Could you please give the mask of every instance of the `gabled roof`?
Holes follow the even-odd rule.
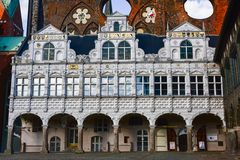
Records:
[[[117,11],[114,12],[114,13],[109,16],[110,17],[124,17],[127,16]]]
[[[46,26],[37,32],[36,34],[63,34],[63,32],[58,29],[54,26],[50,24]]]
[[[194,31],[199,32],[203,30],[195,26],[188,22],[184,22],[184,23],[178,26],[171,30],[171,32],[175,32],[186,31],[192,31],[193,32]]]
[[[17,51],[22,44],[23,40],[24,42],[25,37],[0,37],[0,52],[6,52],[13,51]]]

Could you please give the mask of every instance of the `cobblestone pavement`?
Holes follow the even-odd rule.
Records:
[[[211,152],[191,153],[169,152],[159,152],[155,153],[141,152],[135,152],[131,153],[89,153],[79,154],[69,153],[47,154],[31,153],[21,154],[7,155],[1,154],[0,156],[0,160],[240,160],[240,154],[239,156],[233,155],[229,155],[225,153],[219,152]]]

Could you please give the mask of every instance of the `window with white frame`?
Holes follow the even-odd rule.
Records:
[[[208,77],[209,87],[209,94],[212,95],[218,95],[218,96],[222,95],[222,80],[221,76],[210,76]]]
[[[175,95],[185,95],[185,76],[173,76],[172,79],[172,94]]]
[[[131,94],[131,89],[132,91],[131,87],[132,83],[131,82],[131,77],[129,76],[122,76],[124,77],[119,77],[119,96],[130,96]]]
[[[136,78],[136,82],[137,88],[136,87],[137,91],[137,94],[138,96],[149,95],[149,76],[137,76]]]
[[[119,32],[120,30],[120,26],[119,22],[114,22],[114,32]]]
[[[55,56],[55,48],[53,44],[51,43],[46,43],[43,47],[43,60],[48,60],[46,61],[54,60]]]
[[[97,94],[96,88],[97,82],[97,78],[93,77],[85,77],[84,80],[84,96],[96,96]]]
[[[115,47],[113,43],[109,41],[108,41],[104,43],[102,47],[102,60],[111,60],[115,59]]]
[[[33,96],[44,96],[45,86],[45,78],[41,77],[34,77],[33,80],[33,85],[32,83],[33,87]]]
[[[17,78],[16,89],[16,96],[28,96],[28,85],[29,81],[28,78]]]
[[[51,77],[50,80],[50,96],[61,96],[62,94],[62,78],[56,77]]]
[[[124,41],[120,43],[118,47],[118,59],[121,60],[127,60],[131,59],[131,48],[130,44],[126,41]]]
[[[66,83],[67,87],[67,96],[78,96],[79,94],[79,78],[77,77],[67,77],[67,85]]]
[[[191,95],[204,95],[204,87],[203,80],[203,76],[190,76],[190,83],[191,91]]]
[[[186,40],[185,40],[181,42],[180,47],[180,58],[183,59],[193,59],[193,50],[192,43],[190,41]]]
[[[167,76],[155,76],[154,79],[154,89],[155,95],[159,96],[160,95],[167,95],[168,90],[167,89]]]
[[[101,80],[101,95],[104,96],[113,96],[114,94],[114,77],[112,76],[108,76],[106,77],[102,77]]]
[[[69,134],[67,135],[69,135],[68,139],[69,137],[68,142],[68,143],[73,144],[77,144],[78,142],[78,129],[76,128],[69,128]]]

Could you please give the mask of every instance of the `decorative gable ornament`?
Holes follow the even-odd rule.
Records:
[[[90,13],[89,15],[88,13],[88,9],[85,8],[85,9],[78,8],[76,11],[77,12],[73,14],[73,18],[75,19],[75,23],[78,24],[83,23],[81,24],[86,24],[91,17]]]
[[[147,7],[145,13],[144,11],[142,15],[145,19],[145,22],[148,23],[155,23],[156,15],[155,8]]]

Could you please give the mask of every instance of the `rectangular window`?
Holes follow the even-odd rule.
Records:
[[[112,76],[108,76],[106,77],[102,77],[101,80],[101,95],[104,96],[113,96],[114,94],[114,77]]]
[[[51,77],[53,78],[50,78],[50,89],[49,87],[50,91],[50,96],[61,96],[62,94],[62,78],[55,77]]]
[[[17,82],[16,86],[17,84],[16,88],[17,90],[16,91],[16,95],[19,96],[28,96],[28,84],[29,82],[27,78],[17,78]]]
[[[129,76],[125,76],[127,77],[119,77],[119,96],[130,96],[131,94],[131,83],[132,85],[131,81],[131,77]]]
[[[136,82],[137,88],[136,86],[137,92],[137,94],[138,96],[149,95],[149,76],[137,76],[136,78]]]
[[[210,76],[208,77],[209,85],[209,94],[212,95],[220,95],[218,96],[222,95],[222,81],[221,76]]]
[[[73,144],[77,144],[78,142],[78,129],[74,128],[69,128],[69,136],[68,143]]]
[[[87,77],[85,78],[84,79],[84,96],[96,96],[97,93],[96,88],[97,82],[97,78],[93,77]]]
[[[108,123],[107,119],[95,119],[94,128],[94,132],[107,132],[108,130],[108,125],[107,121]]]
[[[204,95],[203,82],[203,76],[190,76],[190,81],[191,91],[191,95]]]
[[[185,76],[173,76],[172,79],[172,91],[173,95],[185,95]]]
[[[68,77],[67,80],[67,85],[66,83],[67,87],[67,96],[78,96],[79,94],[79,85],[80,81],[79,83],[79,78],[75,77]]]
[[[37,77],[35,78],[33,78],[33,96],[44,96],[45,86],[45,78],[41,78]]]
[[[167,87],[167,76],[155,76],[154,79],[154,89],[155,95],[167,95],[167,90],[168,92]]]

